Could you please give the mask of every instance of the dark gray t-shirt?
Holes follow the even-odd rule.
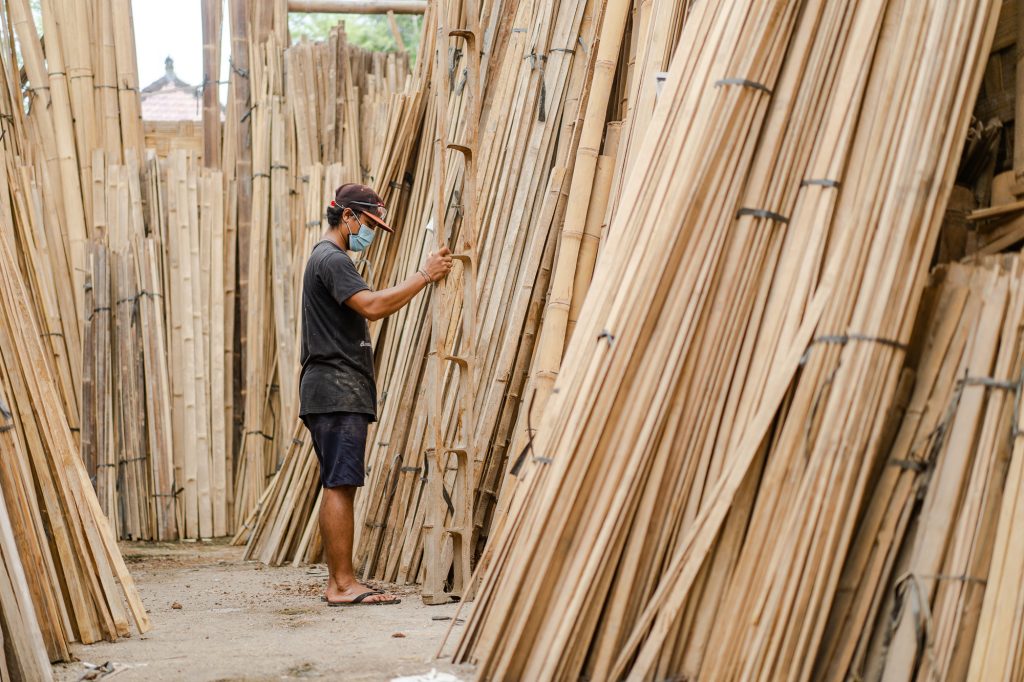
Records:
[[[353,295],[369,288],[347,253],[330,241],[322,241],[315,245],[306,266],[303,281],[300,398],[300,415],[343,411],[369,414],[372,421],[376,419],[376,391],[373,362],[373,353],[367,321],[344,302]]]

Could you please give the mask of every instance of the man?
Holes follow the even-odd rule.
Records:
[[[392,595],[377,592],[357,582],[353,568],[353,506],[356,489],[364,484],[366,438],[369,423],[376,420],[376,390],[372,349],[367,321],[381,319],[399,310],[426,286],[447,276],[453,264],[448,248],[430,254],[421,269],[396,286],[374,292],[360,276],[346,250],[363,251],[371,245],[377,228],[393,232],[386,222],[387,212],[378,195],[367,186],[352,183],[340,186],[327,212],[329,228],[313,249],[305,269],[302,314],[300,414],[311,436],[319,462],[323,497],[318,519],[330,574],[324,600],[331,606],[398,604],[399,600]]]

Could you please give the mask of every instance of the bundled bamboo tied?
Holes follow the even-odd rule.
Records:
[[[989,640],[975,636],[994,550],[1000,506],[1016,502],[1003,496],[1018,494],[1006,474],[1015,438],[1022,353],[1019,331],[1024,311],[1024,264],[1019,256],[989,257],[973,264],[954,264],[940,269],[924,299],[911,361],[916,378],[899,427],[856,532],[818,656],[815,678],[841,680],[855,675],[864,679],[966,679],[973,650],[985,651]],[[904,640],[908,628],[918,632],[924,612],[927,637]]]
[[[839,569],[822,557],[844,556],[877,452],[937,229],[994,24],[994,4],[959,3],[949,12],[906,1],[867,3],[700,3],[693,7],[648,134],[621,201],[608,235],[621,258],[601,260],[547,412],[532,446],[537,457],[510,511],[510,526],[496,547],[457,657],[479,660],[482,677],[593,678],[692,676],[716,678],[809,679]],[[922,40],[936,58],[926,66],[904,58]]]

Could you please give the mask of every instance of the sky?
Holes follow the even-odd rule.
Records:
[[[201,0],[132,0],[133,18],[134,22],[140,85],[144,87],[163,76],[165,71],[164,62],[169,55],[174,61],[174,68],[178,77],[191,85],[199,85],[203,82]],[[226,51],[222,49],[223,62],[222,74],[226,74],[227,56]]]

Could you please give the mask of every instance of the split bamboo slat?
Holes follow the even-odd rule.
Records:
[[[479,368],[475,354],[478,325],[476,314],[479,218],[477,185],[478,142],[481,105],[480,32],[480,9],[478,0],[465,0],[449,8],[445,2],[436,2],[432,16],[435,28],[434,59],[431,86],[435,108],[434,143],[435,172],[432,177],[434,250],[439,250],[452,242],[447,233],[447,206],[446,165],[448,151],[458,152],[463,160],[460,215],[460,237],[451,257],[462,265],[451,286],[447,281],[437,282],[431,297],[430,390],[428,417],[431,434],[429,453],[423,464],[435,474],[427,476],[423,547],[424,559],[422,599],[425,604],[439,604],[455,599],[468,599],[472,593],[471,581],[474,527],[473,502],[474,469],[478,456],[475,440],[475,390]],[[465,47],[466,63],[463,78],[462,138],[449,131],[447,106],[450,90],[447,60],[451,39]],[[453,418],[462,435],[449,442],[443,433],[445,404],[443,386],[448,362],[459,377],[454,387],[456,406]],[[457,352],[446,344],[445,301],[457,297],[462,298],[461,351]],[[444,488],[448,469],[454,469],[451,494]],[[445,559],[449,540],[451,544],[451,559]]]
[[[778,2],[707,2],[693,4],[646,135],[627,178],[608,230],[607,258],[601,258],[520,482],[455,657],[475,661],[483,679],[665,679],[809,679],[869,477],[879,469],[879,453],[941,217],[994,31],[997,3],[956,2],[939,8],[915,2]],[[911,57],[923,50],[932,57],[925,63]]]
[[[911,362],[917,379],[848,555],[818,658],[814,679],[965,680],[973,649],[985,650],[988,640],[975,637],[993,554],[997,526],[1019,410],[1018,387],[1024,354],[1019,333],[1024,313],[1022,282],[1024,264],[1019,256],[990,257],[975,264],[954,264],[940,269],[924,299],[914,346],[924,346]],[[900,642],[910,624],[914,638]]]

